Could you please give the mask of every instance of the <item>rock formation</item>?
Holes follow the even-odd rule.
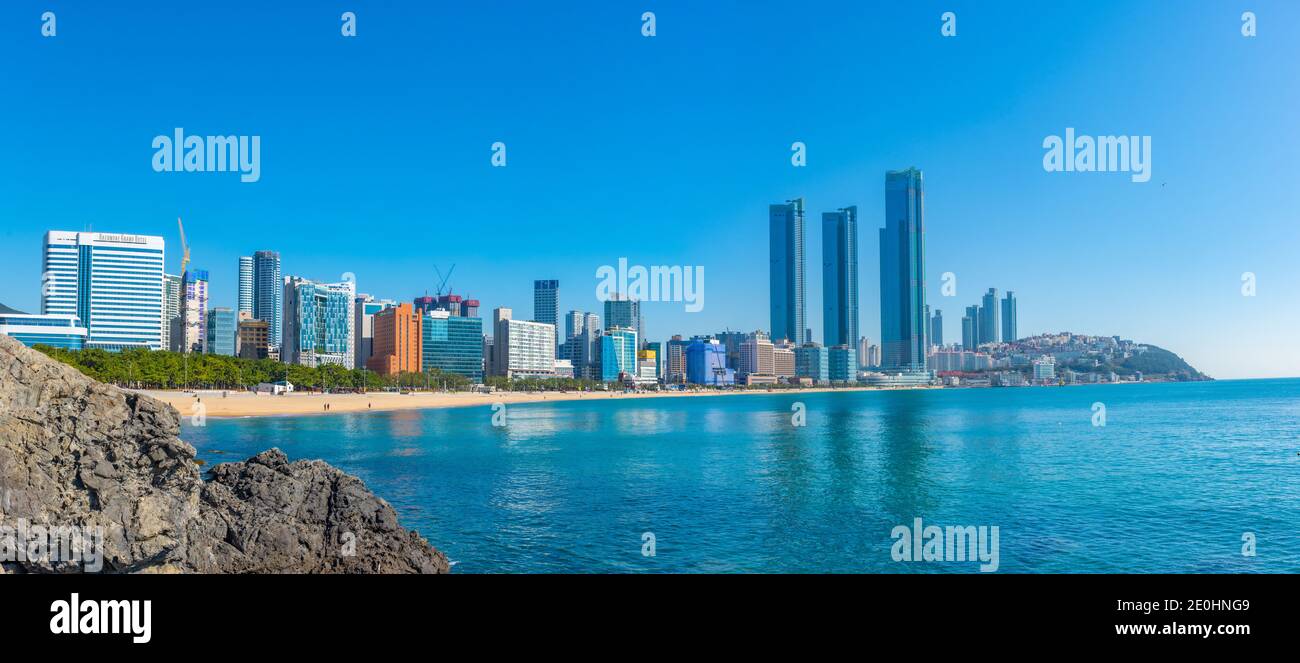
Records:
[[[77,572],[81,571],[171,573],[447,573],[448,559],[414,532],[401,528],[392,507],[369,491],[361,481],[321,461],[290,461],[276,448],[242,462],[216,465],[205,482],[195,461],[195,448],[178,438],[180,418],[176,410],[150,397],[103,384],[0,334],[0,572]],[[60,556],[15,554],[16,527],[26,532],[37,525],[103,532],[102,570]]]

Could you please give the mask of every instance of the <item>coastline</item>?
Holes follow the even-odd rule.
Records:
[[[203,416],[221,418],[330,414],[358,412],[490,406],[496,403],[514,404],[584,400],[624,400],[631,399],[732,396],[752,394],[788,394],[857,391],[883,391],[899,389],[895,387],[817,387],[801,389],[644,392],[507,392],[485,393],[457,392],[416,392],[408,394],[385,392],[325,394],[319,393],[295,393],[284,395],[257,394],[233,391],[125,390],[150,396],[172,406],[183,416],[197,414],[195,405],[201,402],[204,406]],[[929,389],[937,387],[908,387],[912,389]]]

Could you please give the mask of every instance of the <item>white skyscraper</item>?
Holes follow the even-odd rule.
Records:
[[[238,304],[237,313],[248,313],[251,317],[253,313],[254,291],[254,262],[252,256],[240,256],[238,274]]]
[[[76,315],[88,332],[87,347],[117,350],[128,348],[162,349],[165,319],[163,266],[164,262],[164,242],[163,237],[90,232],[50,231],[45,236],[43,251],[42,313]]]

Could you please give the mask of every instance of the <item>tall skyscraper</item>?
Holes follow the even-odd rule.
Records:
[[[180,275],[164,274],[164,291],[162,337],[161,350],[180,351],[180,312],[182,285],[182,279]],[[176,339],[172,340],[174,334]]]
[[[238,264],[238,290],[237,313],[247,313],[251,316],[253,312],[254,290],[254,262],[252,256],[240,256]]]
[[[943,337],[943,322],[941,310],[935,309],[931,318],[931,327],[930,331],[931,339],[931,345],[942,347],[944,342]]]
[[[1000,342],[1001,330],[998,295],[996,288],[989,288],[988,292],[984,295],[979,313],[980,328],[979,337],[979,343],[995,343]]]
[[[1002,302],[1002,340],[1009,343],[1018,340],[1016,299],[1013,291],[1007,291]]]
[[[209,279],[207,270],[195,269],[187,269],[182,276],[181,311],[180,331],[181,329],[180,352],[208,353],[207,346],[208,284]]]
[[[771,337],[775,340],[788,340],[798,344],[810,339],[805,339],[805,245],[804,200],[801,198],[769,206],[769,238],[770,260],[769,264]]]
[[[639,340],[643,337],[643,323],[639,301],[630,297],[615,292],[604,303],[604,322],[606,329],[617,327],[636,331]]]
[[[349,281],[329,284],[316,282],[294,276],[285,278],[283,295],[284,309],[283,344],[281,354],[281,361],[314,367],[329,363],[353,369],[355,358],[355,341],[353,331],[355,299],[355,282]]]
[[[554,326],[558,332],[559,311],[559,281],[553,280],[534,280],[534,311],[533,320]]]
[[[879,233],[882,340],[882,369],[917,374],[926,370],[927,338],[925,311],[924,190],[922,172],[914,167],[901,171],[890,171],[886,175],[885,208],[885,226]]]
[[[112,350],[131,348],[162,349],[165,302],[165,287],[163,274],[164,242],[162,237],[88,232],[48,231],[44,237],[41,314],[74,315],[88,331],[85,347]]]
[[[859,336],[857,206],[850,206],[837,211],[823,214],[823,309],[824,345],[829,346],[855,344]]]
[[[576,310],[572,310],[565,314],[564,323],[564,337],[566,344],[582,333],[584,325],[585,319],[583,312]]]
[[[281,262],[279,252],[269,251],[256,251],[253,256],[253,318],[267,321],[269,326],[269,348],[280,348],[284,341],[284,283],[281,277]]]
[[[975,351],[979,344],[979,305],[967,306],[965,315],[962,319],[962,349],[968,351]]]

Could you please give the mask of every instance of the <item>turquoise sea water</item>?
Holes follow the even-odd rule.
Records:
[[[804,393],[511,405],[505,427],[493,427],[490,407],[249,419],[209,419],[206,427],[185,426],[182,434],[209,464],[241,459],[275,445],[294,459],[321,458],[357,476],[393,505],[405,526],[417,529],[455,562],[457,572],[978,572],[971,562],[895,562],[890,553],[895,525],[999,526],[1000,572],[1300,572],[1300,379],[1200,383],[882,392]],[[792,426],[792,404],[805,406],[806,426]],[[1106,426],[1093,426],[1093,403],[1105,404]],[[1255,535],[1256,556],[1242,555],[1244,533]],[[654,534],[655,556],[643,556],[643,533]]]

